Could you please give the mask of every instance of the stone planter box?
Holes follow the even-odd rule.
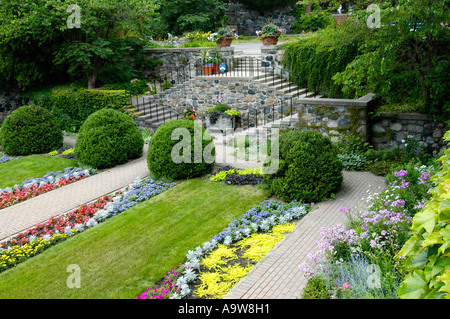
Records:
[[[223,131],[233,129],[235,129],[235,122],[232,117],[220,115],[215,123],[211,123],[208,115],[205,116],[206,128],[209,129],[218,129]]]

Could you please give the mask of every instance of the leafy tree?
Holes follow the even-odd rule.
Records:
[[[215,28],[221,19],[225,10],[223,2],[219,0],[161,0],[161,6],[159,11],[161,15],[161,19],[169,32],[176,34],[181,34],[184,32],[195,30],[209,31]]]
[[[77,5],[81,8],[80,23],[79,27],[72,28],[70,24],[72,12],[66,12],[70,1],[58,0],[30,0],[16,1],[0,0],[0,70],[7,80],[15,80],[20,88],[25,89],[36,83],[42,82],[57,75],[63,76],[67,72],[71,75],[77,77],[82,73],[88,80],[88,87],[93,89],[100,69],[107,63],[116,63],[124,58],[123,52],[129,47],[124,39],[128,37],[142,37],[150,32],[151,20],[157,7],[154,0],[78,0]]]
[[[269,10],[277,7],[281,7],[293,5],[296,3],[296,0],[240,0],[241,3],[245,5],[249,8],[254,10],[261,11]]]
[[[348,25],[352,28],[359,27],[366,30],[366,36],[360,47],[362,53],[353,60],[347,67],[345,71],[335,75],[334,79],[337,84],[341,84],[345,93],[359,97],[369,92],[375,92],[384,104],[401,103],[413,103],[418,104],[421,111],[434,117],[446,120],[450,119],[450,104],[447,93],[450,87],[447,77],[450,70],[450,56],[449,52],[450,28],[443,23],[448,20],[448,5],[450,1],[412,0],[399,0],[394,8],[390,3],[380,4],[381,10],[380,14],[381,28],[368,28],[366,24],[369,13],[364,10],[356,13],[360,20]]]

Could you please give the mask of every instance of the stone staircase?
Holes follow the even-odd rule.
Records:
[[[298,98],[313,97],[313,94],[304,88],[300,88],[288,82],[279,76],[274,76],[268,72],[268,69],[261,66],[261,60],[256,59],[260,55],[244,55],[243,52],[235,51],[234,59],[245,59],[245,65],[238,70],[231,70],[224,74],[208,76],[198,76],[196,77],[215,78],[219,78],[223,76],[228,78],[232,77],[239,78],[250,78],[253,83],[263,85],[268,92],[274,93],[287,99],[291,99],[295,102]],[[185,82],[154,95],[145,95],[137,96],[132,98],[132,104],[138,107],[138,111],[141,110],[137,120],[146,126],[156,129],[160,125],[169,120],[182,118],[183,114],[177,112],[166,106],[161,105],[159,102],[162,97],[169,92],[176,90],[182,89],[186,82]],[[264,135],[263,132],[274,132],[280,129],[292,127],[298,120],[298,114],[296,113],[257,127],[251,127],[241,132],[226,132],[225,143],[228,143],[235,138],[241,135],[247,135],[251,138],[256,137],[260,138]],[[314,98],[321,98],[317,94]]]

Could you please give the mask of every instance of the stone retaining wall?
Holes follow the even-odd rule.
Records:
[[[21,106],[25,105],[28,101],[24,101],[22,95],[14,90],[6,88],[2,88],[0,92],[0,123],[4,121],[9,114]]]
[[[445,144],[442,138],[445,133],[445,124],[433,120],[422,114],[414,113],[400,113],[394,114],[386,113],[382,113],[371,121],[371,142],[375,149],[386,148],[391,148],[403,145],[402,140],[404,140],[405,136],[412,136],[424,146],[429,152],[436,151],[438,152]]]
[[[218,78],[202,76],[195,78],[188,82],[165,91],[161,96],[156,98],[162,105],[167,106],[180,113],[185,109],[193,107],[199,116],[205,115],[207,109],[216,106],[220,97],[223,103],[228,104],[230,108],[240,111],[243,126],[253,126],[257,123],[259,126],[274,119],[280,118],[282,111],[285,116],[290,108],[290,99],[280,94],[273,90],[268,89],[265,85],[253,82],[251,78],[240,78],[226,77]]]
[[[291,33],[292,25],[295,21],[295,19],[291,12],[292,12],[292,7],[277,8],[261,13],[255,10],[251,10],[244,5],[239,3],[225,3],[227,14],[231,25],[235,27],[239,35],[245,35],[256,36],[256,31],[261,30],[262,26],[266,24],[269,19],[276,25],[284,29],[286,33]]]
[[[207,48],[195,47],[197,48],[166,48],[144,49],[144,55],[146,59],[160,60],[164,63],[151,70],[142,70],[144,77],[149,79],[166,75],[177,71],[182,72],[183,66],[186,68],[184,70],[186,75],[195,76],[195,72],[200,69],[202,62],[202,55],[204,50],[207,50],[210,56],[215,56],[215,47]],[[225,47],[223,48],[217,48],[221,58],[231,58],[234,54],[234,47]]]
[[[367,138],[368,127],[367,118],[367,107],[372,101],[373,94],[369,94],[356,100],[344,99],[312,98],[308,98],[298,99],[296,105],[299,115],[299,121],[297,125],[300,128],[307,128],[316,130],[328,136],[333,140],[338,140],[340,135],[346,132],[350,132],[360,134]]]

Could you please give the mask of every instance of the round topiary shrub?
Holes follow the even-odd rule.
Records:
[[[24,156],[32,154],[38,154],[47,153],[63,146],[63,133],[58,124],[57,120],[51,112],[37,105],[21,106],[11,113],[5,120],[2,125],[0,133],[0,143],[4,152],[9,155],[20,155]]]
[[[89,116],[80,128],[75,146],[75,154],[77,159],[83,163],[97,169],[108,168],[125,163],[130,160],[142,156],[144,141],[141,132],[131,117],[117,110],[104,108],[94,113]]]
[[[155,178],[165,177],[174,179],[187,178],[191,178],[204,175],[210,173],[214,166],[215,158],[215,148],[211,137],[201,125],[195,121],[185,119],[180,120],[171,120],[166,122],[159,126],[150,141],[147,157],[148,166],[151,173]]]
[[[293,130],[278,136],[278,142],[279,150],[278,154],[270,153],[269,161],[263,164],[264,180],[271,188],[275,195],[286,201],[319,202],[329,198],[334,192],[338,190],[343,181],[342,165],[338,157],[338,153],[335,147],[329,138],[318,132],[311,130]],[[272,174],[268,174],[268,167],[275,167],[272,165],[278,161],[278,170],[273,170]]]

